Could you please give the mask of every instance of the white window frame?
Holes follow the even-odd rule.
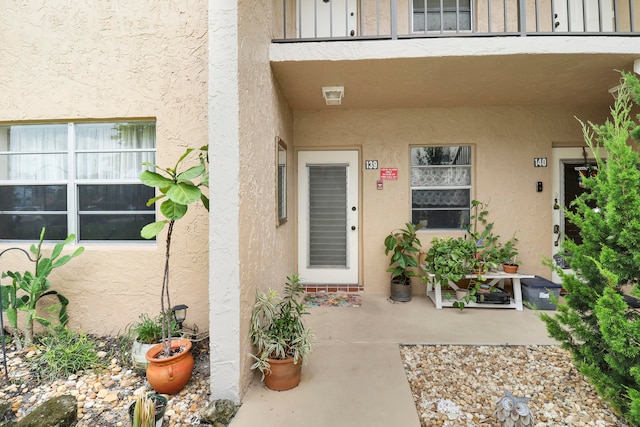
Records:
[[[417,146],[410,146],[410,202],[411,222],[415,224],[422,221],[414,221],[414,212],[421,211],[427,212],[456,210],[465,213],[468,219],[471,211],[471,202],[473,199],[473,146],[469,145],[445,145],[441,144],[430,146],[423,145]],[[453,190],[468,192],[468,205],[449,208],[414,208],[414,191],[420,191],[422,190],[426,191]],[[414,149],[428,148],[440,148],[438,147],[463,148],[467,149],[468,164],[424,164],[418,165],[411,159]],[[444,168],[449,170],[456,169],[465,169],[468,177],[468,183],[455,182],[447,184],[426,184],[415,176],[419,169],[442,169]],[[459,223],[457,227],[430,227],[428,223],[423,222],[424,230],[465,230],[469,223]]]
[[[75,234],[77,242],[111,242],[115,243],[130,242],[147,242],[143,239],[137,240],[111,239],[83,239],[80,232],[80,215],[133,215],[138,214],[153,215],[154,221],[157,216],[155,208],[148,210],[110,210],[106,211],[102,210],[80,211],[79,206],[80,193],[78,188],[84,185],[142,185],[138,177],[139,173],[146,169],[153,169],[140,164],[136,176],[123,179],[88,179],[78,178],[76,164],[78,154],[89,153],[114,153],[143,152],[150,153],[153,160],[149,163],[155,163],[157,144],[154,136],[154,143],[152,148],[118,149],[114,148],[104,149],[82,149],[76,147],[76,124],[95,124],[151,124],[156,125],[155,120],[116,120],[114,121],[86,122],[67,122],[67,145],[65,151],[42,151],[30,154],[45,155],[49,154],[66,155],[67,167],[66,178],[62,179],[48,180],[0,179],[0,186],[28,186],[53,185],[66,186],[66,210],[54,211],[29,211],[35,214],[48,214],[65,215],[67,224],[67,235]],[[40,234],[40,229],[34,231],[34,239],[6,239],[0,236],[0,242],[12,242],[37,241]],[[29,123],[0,123],[0,127],[4,128],[18,125],[23,126],[29,126]],[[16,152],[4,151],[0,147],[0,155],[16,155]],[[55,125],[66,124],[59,122],[37,123],[37,125]],[[0,211],[3,214],[18,214],[18,211]]]
[[[436,8],[427,8],[427,0],[420,0],[423,5],[420,9],[413,6],[415,1],[411,0],[411,20],[410,18],[412,33],[423,33],[427,34],[434,33],[442,33],[471,32],[473,28],[473,0],[440,0],[440,7]],[[429,15],[440,14],[441,16],[439,29],[428,29],[427,26]],[[456,28],[452,29],[441,29],[447,21],[444,16],[453,12],[456,13]],[[469,28],[459,28],[460,22],[460,17],[467,14],[469,17]],[[424,15],[424,29],[416,29],[416,15]],[[444,4],[448,1],[455,2],[455,6],[449,6]],[[464,7],[460,4],[465,1],[469,1],[469,7]]]

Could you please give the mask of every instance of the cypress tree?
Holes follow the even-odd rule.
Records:
[[[640,312],[629,305],[629,299],[623,296],[623,290],[639,297],[638,283],[640,278],[640,161],[638,153],[640,134],[640,114],[633,114],[640,102],[640,82],[635,75],[623,72],[621,76],[621,86],[609,118],[604,125],[581,122],[585,141],[596,158],[597,172],[583,179],[587,190],[573,201],[574,212],[566,211],[567,218],[578,227],[582,243],[565,239],[562,246],[562,254],[570,263],[572,273],[558,270],[568,294],[555,315],[541,314],[541,318],[546,322],[549,334],[571,352],[574,364],[589,380],[598,392],[622,418],[634,425],[640,425]]]

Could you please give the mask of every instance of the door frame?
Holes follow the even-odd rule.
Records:
[[[301,225],[300,206],[301,201],[299,195],[300,187],[300,173],[303,173],[300,166],[300,153],[317,152],[321,153],[342,152],[347,151],[356,153],[357,158],[355,164],[358,181],[355,188],[357,195],[356,200],[357,236],[350,241],[356,245],[357,254],[354,259],[350,259],[356,275],[356,279],[355,283],[349,283],[338,281],[328,281],[324,284],[322,281],[308,280],[301,276],[301,283],[312,285],[325,285],[340,288],[346,285],[347,289],[352,289],[357,286],[361,290],[363,281],[363,260],[362,241],[363,237],[362,226],[363,221],[362,208],[362,169],[360,165],[362,154],[360,147],[328,148],[327,147],[315,148],[295,148],[295,164],[296,164],[294,176],[295,188],[295,235],[294,239],[295,247],[295,261],[297,273],[300,273],[301,252],[300,247],[300,229]]]

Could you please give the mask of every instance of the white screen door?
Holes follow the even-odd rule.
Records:
[[[613,32],[613,20],[614,16],[613,5],[613,0],[583,0],[566,0],[554,1],[555,32]]]
[[[359,230],[358,219],[359,215],[358,200],[358,151],[299,151],[298,156],[298,271],[303,284],[358,284],[358,254]]]
[[[357,31],[357,5],[356,0],[332,0],[328,1],[320,0],[298,0],[298,9],[296,19],[298,31],[298,37],[305,38],[338,37],[355,36]]]

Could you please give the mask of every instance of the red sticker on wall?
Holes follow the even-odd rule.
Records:
[[[380,171],[380,178],[383,180],[397,180],[398,178],[398,169],[396,168],[381,168]]]

